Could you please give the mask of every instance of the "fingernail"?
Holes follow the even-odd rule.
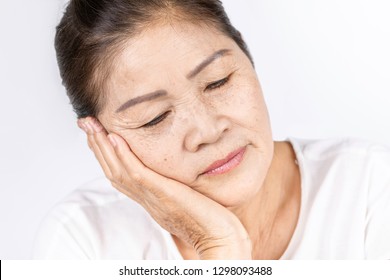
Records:
[[[113,136],[111,135],[109,135],[107,136],[110,142],[113,147],[116,147],[117,144]]]

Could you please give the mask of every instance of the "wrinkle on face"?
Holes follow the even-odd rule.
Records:
[[[254,183],[260,182],[266,172],[268,162],[272,156],[268,151],[272,140],[267,112],[260,86],[252,65],[247,57],[231,39],[215,31],[192,25],[176,25],[173,31],[171,27],[162,26],[144,32],[142,36],[136,40],[130,41],[121,56],[117,59],[120,65],[112,76],[109,95],[110,101],[102,116],[102,124],[124,138],[138,158],[147,166],[159,174],[183,183],[215,200],[221,199],[225,203],[250,195],[255,190]],[[243,145],[250,145],[250,156],[240,176],[207,178],[200,175],[211,163],[224,157]],[[166,90],[168,94],[160,100],[155,100],[134,106],[118,114],[113,113],[119,106],[128,100],[142,94],[162,89]],[[231,54],[216,60],[191,80],[186,77],[187,73],[211,54],[222,49],[231,49]],[[172,111],[161,124],[148,128],[137,128],[165,111]],[[208,84],[226,78],[227,74],[231,76],[228,83],[219,89],[213,90],[205,90]],[[195,140],[187,137],[198,137],[201,148],[191,152],[185,144],[186,139]],[[225,122],[227,129],[215,135],[207,135],[213,125],[215,129]]]

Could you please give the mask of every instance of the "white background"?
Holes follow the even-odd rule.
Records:
[[[390,145],[390,16],[390,3],[385,0],[329,0],[325,1],[303,0],[248,0],[244,1],[224,0],[226,9],[234,25],[241,31],[251,50],[269,109],[275,140],[282,140],[289,136],[301,138],[357,137]],[[103,174],[86,144],[85,135],[76,127],[76,119],[60,81],[56,63],[53,42],[55,27],[61,16],[65,0],[0,0],[0,192],[0,259],[30,259],[34,236],[41,220],[50,208],[73,189],[87,181]]]

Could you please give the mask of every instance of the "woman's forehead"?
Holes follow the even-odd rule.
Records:
[[[134,38],[128,40],[124,46],[123,50],[119,55],[116,65],[116,76],[134,77],[141,76],[150,75],[154,72],[159,73],[169,71],[172,75],[176,73],[180,74],[187,73],[196,65],[206,58],[219,50],[234,48],[234,41],[223,35],[215,29],[210,27],[198,26],[191,24],[177,23],[179,24],[172,24],[156,25],[144,31]]]

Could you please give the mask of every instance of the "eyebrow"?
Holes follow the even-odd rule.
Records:
[[[158,90],[153,92],[152,92],[129,100],[120,106],[115,112],[118,113],[123,111],[130,107],[134,106],[140,103],[153,100],[163,96],[166,96],[168,94],[166,90]],[[222,49],[215,52],[211,55],[208,57],[191,71],[187,74],[186,78],[188,79],[192,79],[210,64],[215,60],[227,54],[232,51],[229,49]]]
[[[229,49],[222,49],[217,51],[207,58],[197,66],[196,66],[194,70],[193,70],[188,74],[186,75],[187,79],[191,79],[201,72],[204,68],[205,68],[215,60],[225,55],[232,51]]]
[[[160,97],[168,95],[166,90],[158,90],[135,98],[129,100],[120,106],[116,111],[116,113],[118,113],[125,110],[130,107],[143,102],[150,101],[154,99],[156,99]]]

